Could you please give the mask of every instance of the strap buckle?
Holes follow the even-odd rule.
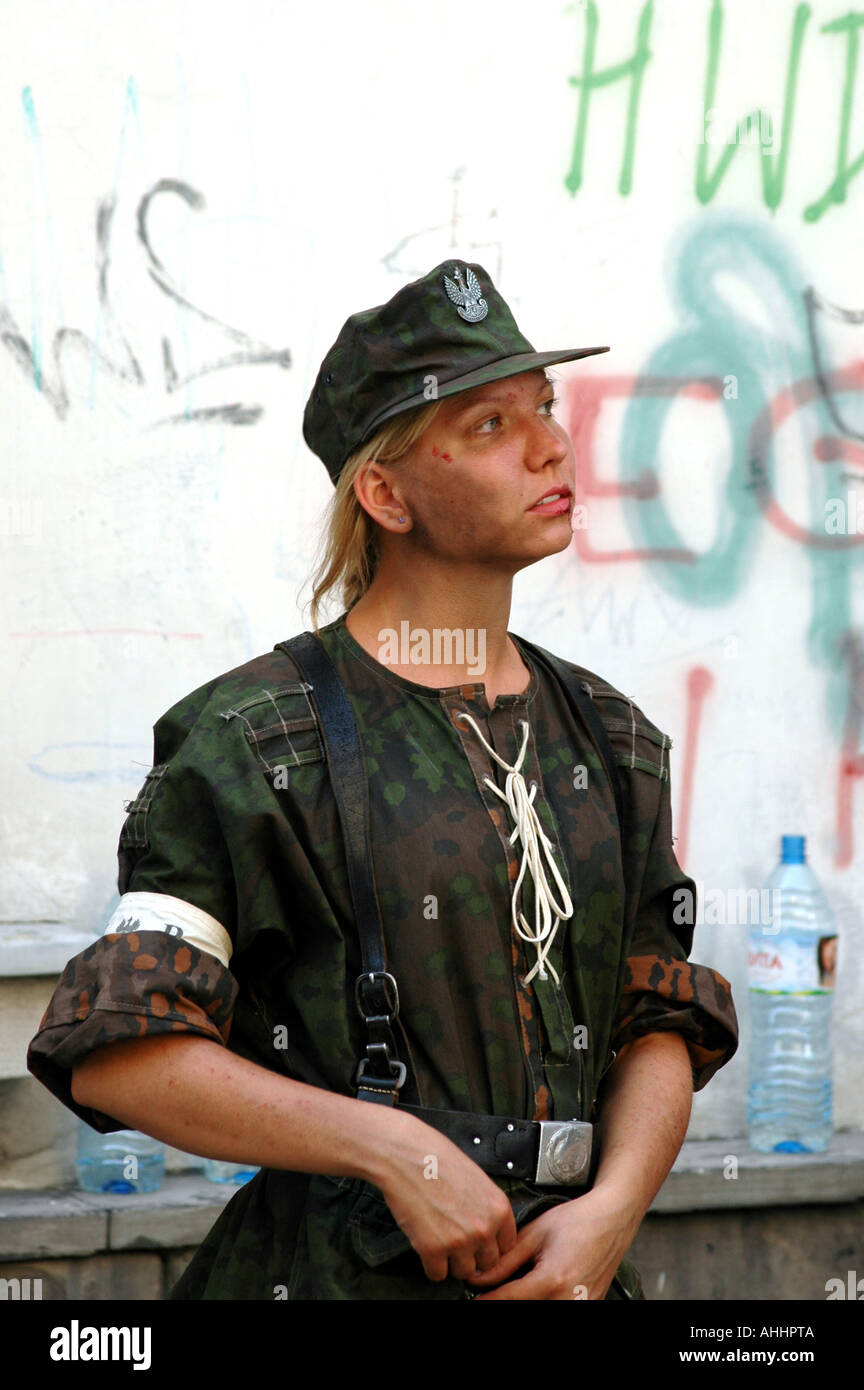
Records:
[[[360,974],[355,983],[355,1002],[360,1016],[367,1024],[373,1020],[377,1021],[382,1020],[391,1025],[399,1015],[399,996],[397,983],[395,977],[387,971],[371,971]],[[373,984],[378,980],[388,981],[392,988],[394,1003],[390,1012],[383,1014],[377,1011],[371,1014],[367,1014],[361,1001],[361,987],[365,984]],[[384,993],[385,1002],[389,1003]]]
[[[399,1091],[405,1082],[407,1074],[407,1068],[403,1062],[394,1060],[390,1057],[385,1045],[377,1045],[383,1047],[383,1052],[387,1054],[383,1059],[389,1067],[391,1072],[391,1077],[389,1081],[375,1077],[371,1079],[375,1086],[385,1089]],[[373,1063],[373,1059],[369,1057],[363,1057],[358,1064],[355,1077],[355,1083],[358,1087],[362,1087],[363,1080],[368,1066]]]
[[[395,1104],[407,1076],[407,1066],[392,1055],[397,1048],[391,1029],[399,1013],[399,997],[397,984],[393,975],[384,970],[363,972],[355,981],[355,1000],[358,1011],[368,1030],[366,1054],[358,1063],[355,1078],[360,1098]]]
[[[589,1177],[592,1147],[593,1127],[591,1123],[572,1120],[567,1122],[553,1121],[540,1121],[540,1139],[536,1174],[534,1181],[541,1185],[577,1185],[586,1183]]]

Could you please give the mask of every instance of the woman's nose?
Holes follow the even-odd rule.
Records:
[[[560,462],[567,457],[571,447],[569,439],[559,425],[556,429],[556,421],[537,416],[526,448],[527,462],[537,468],[543,467],[548,462]]]

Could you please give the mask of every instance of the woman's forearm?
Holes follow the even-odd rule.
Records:
[[[216,1042],[186,1034],[128,1040],[98,1049],[73,1069],[72,1094],[77,1103],[99,1111],[186,1152],[273,1169],[366,1179],[381,1190],[397,1223],[408,1236],[430,1280],[441,1280],[449,1272],[461,1278],[494,1262],[516,1242],[516,1226],[508,1199],[486,1173],[443,1135],[406,1111],[345,1096],[286,1078],[233,1053]],[[438,1181],[427,1181],[429,1156],[435,1156]]]
[[[120,1042],[94,1051],[72,1070],[72,1095],[78,1104],[96,1109],[185,1152],[258,1166],[361,1178],[381,1185],[387,1163],[408,1157],[399,1147],[416,1147],[416,1122],[411,1116],[294,1081],[233,1053],[216,1042],[191,1034],[175,1034]]]
[[[686,1133],[692,1105],[692,1070],[686,1045],[681,1035],[675,1032],[649,1033],[623,1048],[607,1076],[600,1099],[597,1133],[601,1155],[593,1190],[603,1192],[626,1212],[634,1233],[677,1157]]]

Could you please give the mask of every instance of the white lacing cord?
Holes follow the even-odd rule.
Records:
[[[483,780],[508,806],[516,824],[509,843],[522,839],[523,855],[512,897],[512,924],[519,937],[537,948],[537,961],[525,979],[525,984],[529,984],[537,972],[541,980],[547,979],[547,963],[557,985],[561,981],[548,956],[560,921],[573,915],[573,904],[552,854],[552,842],[545,833],[533,805],[538,785],[533,783],[529,794],[521,769],[530,730],[527,720],[519,721],[524,730],[521,749],[515,763],[511,766],[497,754],[484,737],[473,717],[466,712],[459,711],[453,716],[469,723],[488,752],[508,774],[503,792],[488,775]],[[533,934],[519,906],[519,895],[526,868],[530,873],[535,887],[535,922]],[[559,905],[554,899],[540,855],[541,846],[564,901]]]

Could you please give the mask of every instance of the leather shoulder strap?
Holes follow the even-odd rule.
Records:
[[[399,1001],[396,981],[388,971],[379,903],[375,886],[369,824],[369,788],[358,730],[351,705],[339,675],[319,638],[309,631],[275,645],[293,659],[310,688],[327,757],[328,769],[343,834],[348,880],[360,943],[363,969],[354,989],[358,1008],[368,1028],[369,1042],[357,1070],[358,1098],[394,1105],[406,1076],[406,1065],[399,1060],[391,1026],[398,1016]]]

